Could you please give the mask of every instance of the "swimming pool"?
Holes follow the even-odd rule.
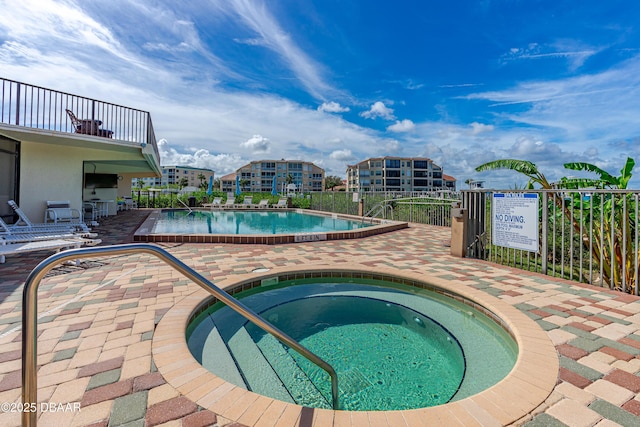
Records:
[[[508,332],[481,312],[465,304],[440,294],[423,290],[419,292],[405,285],[377,280],[319,278],[274,283],[236,295],[248,306],[330,364],[338,372],[340,409],[358,411],[381,410],[402,410],[429,407],[468,397],[493,385],[505,377],[514,366],[518,351],[515,342]],[[206,368],[228,382],[266,396],[308,407],[331,409],[330,383],[326,373],[255,326],[227,307],[218,302],[199,315],[188,328],[188,345],[195,358]]]
[[[408,227],[407,223],[367,218],[365,222],[359,217],[333,214],[297,209],[299,210],[225,210],[209,211],[161,210],[153,211],[134,235],[134,241],[159,242],[224,243],[257,243],[270,244],[358,238],[382,233]]]

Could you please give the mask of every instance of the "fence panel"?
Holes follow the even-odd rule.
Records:
[[[540,248],[535,252],[497,246],[492,243],[491,191],[463,190],[463,207],[467,209],[469,218],[467,256],[566,279],[602,286],[638,295],[639,268],[638,263],[640,252],[638,229],[639,192],[624,190],[506,190],[499,193],[538,193],[541,201],[538,214]]]

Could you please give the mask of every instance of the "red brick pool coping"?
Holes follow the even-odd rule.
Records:
[[[367,237],[402,229],[408,227],[408,223],[404,222],[383,220],[376,218],[367,218],[367,222],[371,221],[375,225],[353,230],[321,232],[288,234],[263,235],[257,234],[242,235],[230,234],[195,234],[167,233],[157,234],[152,232],[161,210],[154,210],[134,234],[134,242],[180,243],[218,243],[241,244],[265,244],[269,245],[317,241],[355,239]],[[315,215],[355,221],[362,221],[361,217],[339,214],[329,214],[325,212],[309,210],[304,210],[304,214]],[[250,209],[234,210],[240,212],[272,212],[303,211],[291,209]],[[216,212],[220,210],[212,210]]]
[[[395,416],[412,425],[473,425],[508,425],[526,417],[543,404],[555,387],[558,379],[559,361],[554,345],[546,333],[532,320],[516,308],[477,289],[461,286],[459,282],[407,272],[392,268],[379,269],[372,274],[366,265],[341,265],[310,268],[276,268],[268,273],[240,275],[220,281],[218,285],[226,290],[251,288],[267,278],[282,277],[286,280],[337,274],[355,277],[380,278],[435,290],[455,297],[491,315],[514,337],[520,349],[514,369],[497,384],[477,394],[458,401],[434,407],[399,411],[369,411],[355,412],[308,408],[262,396],[226,382],[201,366],[189,352],[186,341],[186,328],[193,315],[210,302],[210,293],[200,289],[185,298],[168,311],[158,325],[152,343],[152,352],[157,368],[167,382],[189,400],[225,419],[248,425],[277,422],[278,427],[296,426],[305,418],[308,426],[376,425],[377,416],[391,423]]]

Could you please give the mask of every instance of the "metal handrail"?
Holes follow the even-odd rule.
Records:
[[[89,247],[69,250],[57,253],[40,262],[30,273],[25,282],[23,293],[22,312],[22,402],[25,408],[35,408],[32,412],[22,411],[22,425],[28,427],[37,425],[37,293],[42,278],[56,265],[65,261],[104,255],[119,255],[133,253],[147,253],[155,256],[206,290],[239,314],[274,336],[328,373],[331,379],[332,393],[332,405],[334,409],[338,409],[338,381],[336,372],[328,363],[304,347],[288,335],[261,317],[251,309],[237,300],[165,250],[153,244],[134,243],[121,245]]]

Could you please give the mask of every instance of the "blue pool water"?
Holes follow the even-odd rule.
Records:
[[[299,280],[272,285],[238,294],[245,304],[333,366],[338,375],[340,410],[397,410],[433,406],[465,398],[486,389],[506,376],[514,366],[518,351],[515,342],[507,332],[482,313],[453,299],[431,292],[394,283],[357,279],[347,282],[322,278]],[[187,331],[187,341],[192,354],[204,367],[229,382],[267,396],[309,407],[331,408],[330,380],[326,373],[222,304],[217,303],[192,322]]]
[[[345,231],[357,229],[373,225],[360,221],[354,221],[326,216],[308,214],[291,211],[282,212],[251,210],[243,211],[217,211],[209,212],[195,211],[190,214],[186,211],[181,210],[177,211],[162,211],[152,231],[156,234],[172,233],[179,234],[233,234],[237,235],[260,234],[264,235]]]

